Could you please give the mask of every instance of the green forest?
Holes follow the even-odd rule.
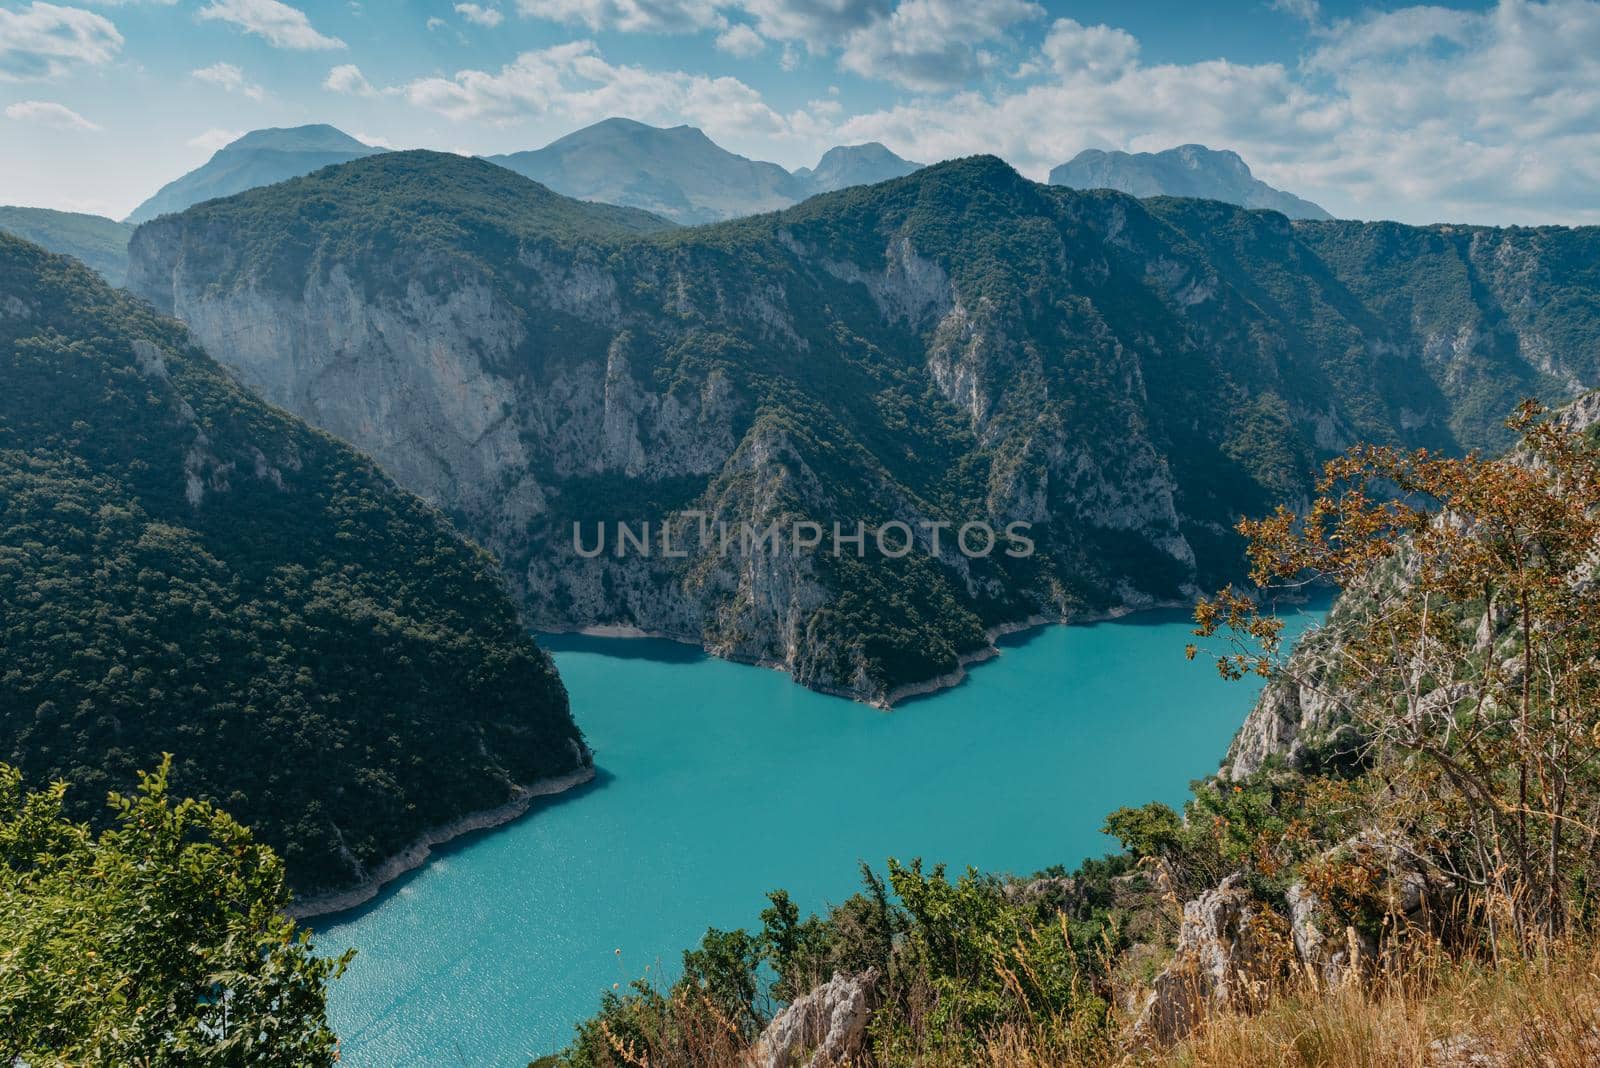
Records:
[[[589,759],[554,667],[525,631],[492,561],[431,507],[404,492],[355,451],[243,392],[176,325],[69,259],[0,235],[0,575],[0,756],[34,784],[69,781],[65,810],[75,818],[100,818],[108,790],[127,790],[168,751],[174,792],[219,803],[283,856],[291,886],[304,893],[352,886],[427,829],[512,799],[519,787],[584,767]]]

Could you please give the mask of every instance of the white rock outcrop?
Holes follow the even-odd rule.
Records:
[[[746,1063],[746,1068],[829,1068],[850,1063],[864,1050],[872,1012],[876,1006],[877,969],[871,968],[855,975],[835,973],[832,979],[795,1000],[774,1018],[762,1034]]]

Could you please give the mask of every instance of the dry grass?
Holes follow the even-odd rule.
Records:
[[[1211,1016],[1186,1041],[1167,1049],[1129,1048],[1132,1015],[1122,1013],[1110,1032],[1069,1019],[1010,1021],[992,1030],[977,1049],[951,1025],[937,1026],[931,1017],[932,991],[916,983],[880,1011],[879,1032],[896,1035],[891,1048],[850,1068],[1359,1068],[1600,1068],[1600,935],[1537,944],[1529,957],[1505,953],[1499,962],[1453,955],[1436,946],[1417,950],[1401,964],[1390,959],[1382,975],[1321,990],[1309,977],[1262,994],[1263,1009],[1255,1014],[1221,1013]],[[676,1004],[677,1038],[653,1049],[640,1049],[608,1032],[614,1064],[641,1068],[744,1068],[753,1062],[738,1028],[702,999]],[[1142,986],[1114,991],[1119,1004],[1138,1005]]]
[[[1600,1065],[1600,940],[1584,939],[1544,947],[1541,960],[1495,965],[1436,956],[1409,965],[1403,974],[1318,992],[1308,984],[1279,994],[1257,1015],[1215,1015],[1185,1042],[1166,1050],[1115,1049],[1069,1054],[1027,1025],[1007,1025],[991,1035],[979,1054],[946,1052],[909,1053],[878,1068],[1218,1068],[1589,1068]]]
[[[1365,984],[1349,983],[1326,993],[1304,989],[1284,994],[1256,1016],[1219,1016],[1177,1049],[1132,1062],[1176,1068],[1487,1068],[1518,1066],[1569,1068],[1600,1064],[1600,941],[1585,939],[1546,946],[1537,960],[1493,965],[1435,957],[1413,964],[1404,974]]]

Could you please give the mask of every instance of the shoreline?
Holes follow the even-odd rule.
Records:
[[[391,882],[422,867],[430,858],[434,848],[476,831],[492,829],[510,823],[525,814],[535,800],[560,794],[594,780],[597,770],[590,764],[567,774],[540,780],[527,787],[519,787],[515,798],[501,805],[470,813],[454,821],[425,831],[408,846],[382,861],[367,878],[351,888],[293,900],[283,914],[297,921],[344,912],[370,902]]]
[[[968,668],[1000,657],[1001,651],[995,643],[1000,637],[1053,625],[1072,626],[1114,621],[1145,611],[1169,610],[1190,605],[1192,601],[1173,600],[1121,606],[1067,618],[1039,615],[1002,623],[986,629],[987,646],[959,655],[957,666],[950,671],[928,679],[900,685],[877,697],[837,687],[807,687],[815,692],[846,699],[885,711],[908,699],[933,694],[960,684],[968,677]],[[589,637],[630,640],[643,639],[664,640],[700,649],[708,655],[733,663],[778,670],[795,679],[788,665],[776,660],[735,656],[717,652],[700,640],[663,632],[646,630],[629,624],[593,624],[564,630],[535,630],[536,641],[541,635],[579,635]]]

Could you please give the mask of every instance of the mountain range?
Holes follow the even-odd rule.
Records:
[[[780,665],[815,688],[882,702],[958,676],[963,662],[990,654],[995,630],[1177,600],[1238,575],[1235,519],[1308,494],[1319,460],[1359,440],[1460,450],[1506,444],[1502,416],[1524,395],[1557,401],[1600,383],[1600,230],[1299,222],[1210,200],[1151,198],[1034,184],[992,156],[949,161],[894,180],[820,195],[783,211],[695,229],[666,229],[654,216],[570,200],[485,162],[428,152],[385,153],[145,224],[130,245],[129,288],[189,324],[196,337],[262,396],[366,450],[404,486],[440,506],[499,557],[537,628],[619,625],[700,643],[725,657]],[[726,553],[693,537],[701,519],[711,525],[910,526],[916,552],[868,562],[854,553]],[[666,526],[685,557],[614,552],[583,559],[572,532],[605,522]],[[933,535],[971,522],[1032,524],[1033,556],[968,556]]]
[[[623,118],[610,118],[570,134],[539,150],[487,157],[492,161],[559,192],[576,198],[642,208],[681,224],[700,224],[782,209],[817,193],[899,177],[919,168],[876,143],[830,149],[813,169],[804,168],[792,174],[775,163],[753,161],[719,147],[699,129],[684,125],[665,130]]]
[[[679,224],[703,224],[786,208],[816,194],[898,178],[921,168],[876,142],[830,148],[814,167],[789,172],[777,164],[750,160],[719,147],[698,129],[686,126],[665,129],[614,117],[581,129],[537,150],[487,157],[491,161],[573,198],[644,209]],[[211,199],[234,194],[384,151],[363,143],[326,124],[252,131],[219,150],[206,164],[168,184],[134,210],[123,224],[97,216],[20,207],[0,208],[0,229],[83,260],[117,286],[126,268],[126,242],[135,224]],[[1081,188],[1113,188],[1140,197],[1164,195],[1215,199],[1248,207],[1278,209],[1293,218],[1329,218],[1320,207],[1254,179],[1238,154],[1191,145],[1153,154],[1087,151],[1051,172],[1050,183]]]
[[[357,451],[242,390],[181,326],[77,263],[0,234],[0,645],[5,651],[5,682],[0,687],[0,760],[19,768],[30,782],[68,781],[72,818],[106,820],[106,791],[126,791],[171,752],[173,789],[225,805],[286,859],[293,887],[307,893],[371,884],[426,833],[495,806],[524,804],[528,789],[552,778],[588,775],[589,756],[552,663],[526,633],[493,562],[435,510],[401,489]]]
[[[1086,150],[1049,172],[1048,183],[1082,189],[1103,188],[1114,189],[1140,198],[1166,196],[1212,199],[1246,207],[1276,210],[1293,219],[1327,220],[1333,217],[1325,210],[1312,202],[1272,187],[1254,177],[1245,161],[1232,150],[1214,150],[1201,145],[1189,144],[1155,153],[1130,153],[1118,151]]]

